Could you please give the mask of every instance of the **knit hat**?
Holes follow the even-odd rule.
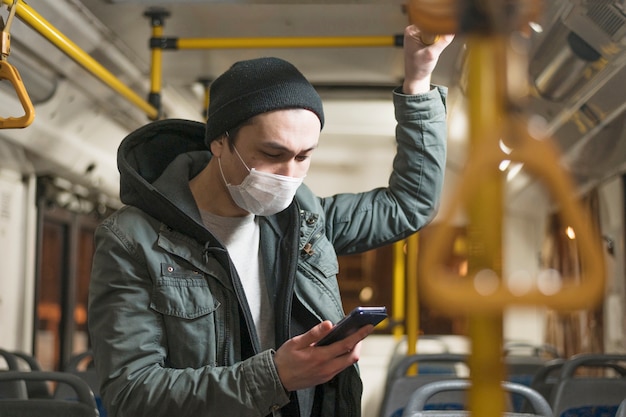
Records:
[[[211,83],[209,96],[210,98],[205,139],[207,146],[215,139],[225,132],[237,126],[256,115],[274,110],[294,108],[300,108],[309,110],[315,113],[323,126],[324,118],[322,102],[320,97],[314,88],[297,68],[290,63],[279,58],[267,57],[237,62]]]

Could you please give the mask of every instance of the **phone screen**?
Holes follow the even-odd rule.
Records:
[[[344,338],[354,333],[364,326],[370,324],[375,325],[379,323],[387,317],[386,307],[358,307],[356,308],[334,326],[330,333],[328,334],[317,343],[316,346],[323,346],[331,344]]]

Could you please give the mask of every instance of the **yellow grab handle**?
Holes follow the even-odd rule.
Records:
[[[416,25],[419,29],[428,33],[437,34],[441,34],[456,33],[458,29],[458,23],[459,7],[458,0],[408,0],[407,9],[410,23]]]
[[[22,80],[17,70],[5,60],[0,60],[0,80],[5,79],[9,81],[13,86],[25,113],[23,116],[15,118],[16,117],[0,118],[0,129],[15,128],[23,128],[29,126],[34,119],[35,113],[32,103],[25,88]]]
[[[588,221],[589,217],[575,199],[575,190],[568,176],[560,166],[557,149],[547,140],[539,141],[530,137],[521,121],[513,121],[511,126],[515,127],[518,133],[523,132],[511,153],[506,155],[490,143],[476,149],[471,156],[450,208],[444,217],[442,229],[433,235],[428,245],[424,245],[421,277],[425,298],[445,311],[456,312],[498,312],[510,305],[545,305],[560,310],[573,310],[594,307],[602,296],[604,288],[605,270],[600,238]],[[559,206],[561,218],[575,230],[581,265],[580,279],[574,284],[565,283],[562,277],[546,274],[547,280],[522,287],[508,285],[492,270],[473,271],[473,276],[460,277],[446,269],[443,259],[447,245],[453,239],[451,223],[457,210],[465,205],[482,180],[497,170],[500,162],[504,159],[523,163],[525,168],[543,182]],[[470,248],[471,252],[481,248]]]

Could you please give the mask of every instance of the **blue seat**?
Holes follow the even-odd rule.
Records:
[[[530,383],[530,387],[539,393],[544,398],[549,402],[552,397],[552,392],[561,375],[561,370],[565,361],[564,359],[555,359],[545,363],[543,367],[534,375],[532,380]]]
[[[413,392],[418,388],[430,382],[464,377],[457,374],[456,366],[460,364],[466,366],[467,362],[467,356],[458,354],[417,354],[405,357],[399,361],[389,374],[379,414],[380,417],[399,417]],[[432,402],[450,409],[458,409],[463,408],[465,401],[464,395],[456,393],[452,395],[444,395],[433,398]],[[417,366],[418,371],[417,375],[407,375],[412,366]]]
[[[504,361],[506,369],[506,380],[512,382],[522,384],[530,387],[535,376],[544,366],[546,362],[560,359],[557,349],[551,345],[545,344],[534,344],[526,342],[507,342],[504,346]],[[522,397],[515,395],[512,397],[515,411],[521,411],[524,406],[524,401]]]
[[[437,395],[440,395],[446,392],[461,392],[465,393],[471,386],[471,382],[468,380],[454,379],[456,380],[445,380],[432,382],[425,385],[416,390],[411,396],[401,416],[402,417],[470,417],[468,409],[459,410],[435,409],[427,405],[430,399]],[[551,408],[547,401],[538,393],[525,385],[504,381],[502,385],[503,390],[511,395],[516,395],[522,397],[530,404],[532,411],[528,413],[523,413],[512,411],[504,411],[504,417],[517,417],[530,416],[553,417]]]
[[[626,355],[596,354],[579,354],[565,361],[559,380],[554,388],[551,400],[551,404],[554,411],[555,417],[614,417],[620,403],[626,395],[626,375],[621,374],[619,370],[625,367],[621,364],[626,364]],[[614,374],[612,377],[604,376],[595,377],[591,376],[579,376],[582,367],[605,368]]]

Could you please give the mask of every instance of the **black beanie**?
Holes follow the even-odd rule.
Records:
[[[288,62],[278,58],[267,57],[242,61],[235,63],[224,73],[212,82],[210,87],[208,115],[205,139],[207,146],[222,134],[256,115],[274,110],[294,108],[300,108],[309,110],[315,113],[323,126],[324,120],[322,101],[315,89],[297,68]]]

